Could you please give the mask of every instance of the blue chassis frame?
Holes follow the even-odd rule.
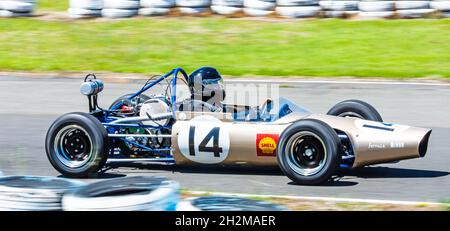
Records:
[[[174,119],[176,115],[176,87],[177,77],[180,72],[186,81],[188,81],[188,76],[185,71],[181,68],[176,68],[165,74],[158,79],[145,85],[142,89],[127,98],[127,100],[131,100],[154,86],[164,80],[173,75],[170,85],[172,94],[171,97],[171,101],[173,116]],[[97,117],[107,129],[108,134],[114,134],[119,128],[130,127],[148,128],[157,129],[171,128],[171,126],[153,126],[138,124],[112,124],[111,122],[115,121],[116,119],[110,117],[112,111],[117,109],[123,105],[123,102],[120,102],[108,110],[102,110],[104,114],[100,117]],[[157,160],[170,163],[174,163],[173,155],[165,152],[173,150],[171,147],[157,148],[151,148],[137,143],[120,137],[119,139],[125,142],[129,143],[133,145],[141,148],[145,150],[153,152],[159,155],[158,158],[147,158],[153,160]],[[110,156],[114,155],[114,148],[110,148]]]

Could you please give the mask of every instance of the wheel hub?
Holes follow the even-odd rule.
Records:
[[[325,146],[321,138],[314,134],[310,132],[300,132],[289,139],[288,145],[286,151],[290,154],[289,163],[295,171],[302,175],[311,175],[315,174],[320,171],[323,167],[325,163],[326,157],[326,153]]]
[[[57,134],[55,138],[55,142],[54,149],[57,157],[60,162],[69,167],[74,168],[83,166],[89,159],[91,155],[92,149],[92,142],[88,133],[81,127],[77,125],[67,125],[60,130]]]
[[[83,159],[84,155],[82,154],[86,154],[89,148],[88,140],[87,136],[83,134],[81,130],[76,130],[66,135],[65,140],[62,142],[65,143],[66,150],[70,158],[78,160]]]

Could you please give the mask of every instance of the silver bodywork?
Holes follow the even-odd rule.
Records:
[[[275,153],[278,138],[288,126],[302,119],[316,119],[324,122],[337,131],[346,135],[352,144],[354,159],[352,167],[355,167],[421,157],[425,155],[431,130],[403,125],[383,123],[353,118],[346,118],[326,115],[305,113],[293,113],[272,122],[261,122],[233,121],[231,114],[224,113],[184,112],[177,112],[177,120],[172,129],[172,143],[174,159],[177,165],[208,164],[233,165],[274,166],[278,165]],[[202,156],[189,155],[185,133],[192,126],[206,126],[207,131],[209,126],[221,128],[220,139],[225,140],[223,144],[224,148],[220,159],[210,154]],[[261,154],[261,150],[267,146],[270,155]]]

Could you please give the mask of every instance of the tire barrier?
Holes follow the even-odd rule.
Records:
[[[395,6],[396,10],[400,10],[417,9],[429,9],[430,7],[430,1],[395,1]]]
[[[314,17],[318,15],[321,9],[320,6],[300,6],[296,7],[276,7],[276,11],[278,15],[289,18],[305,18]]]
[[[386,18],[390,18],[394,16],[395,14],[395,12],[393,11],[376,11],[370,12],[360,11],[358,15],[359,16],[363,18],[375,19]]]
[[[103,0],[103,8],[101,12],[101,13],[103,17],[112,18],[125,18],[134,16],[138,14],[138,11],[140,7],[140,1],[138,0]]]
[[[278,205],[263,201],[254,200],[236,197],[207,196],[209,197],[199,197],[189,198],[182,201],[177,205],[177,211],[286,211],[288,209],[283,206]]]
[[[151,7],[146,8],[140,8],[138,12],[139,15],[146,16],[161,16],[166,15],[170,12],[170,8],[156,7]]]
[[[1,0],[0,3],[0,17],[24,17],[31,16],[34,9],[36,5],[36,0]]]
[[[317,0],[277,0],[277,6],[312,6],[317,5],[319,1]]]
[[[320,1],[319,4],[321,6],[322,10],[322,16],[330,18],[347,18],[355,16],[359,14],[359,10],[358,5],[360,1],[361,0],[329,0],[325,1]]]
[[[395,14],[395,5],[394,1],[371,0],[370,0],[362,0],[358,5],[360,11],[359,16],[363,18],[390,18],[394,16]]]
[[[216,14],[225,15],[233,15],[239,13],[243,11],[243,0],[212,0],[211,5],[211,11]]]
[[[322,15],[325,17],[330,18],[350,18],[356,16],[358,16],[360,12],[361,11],[358,10],[354,11],[322,11]]]
[[[434,0],[435,1],[431,1],[430,4],[431,8],[442,11],[446,12],[450,11],[450,1],[446,1]]]
[[[180,14],[193,15],[200,14],[211,11],[216,14],[242,16],[241,12],[248,16],[263,17],[275,14],[288,18],[302,18],[322,16],[327,17],[337,17],[346,18],[355,16],[359,16],[363,18],[420,18],[432,16],[437,16],[450,17],[450,0],[332,0],[220,0],[65,0],[69,2],[69,7],[67,11],[70,18],[76,19],[97,17],[118,18],[132,17],[136,15],[149,16],[160,16],[169,14],[173,8],[177,7]],[[24,17],[31,16],[38,0],[0,0],[0,17]]]
[[[171,8],[175,6],[176,2],[175,0],[141,0],[140,3],[141,8]]]
[[[244,12],[245,14],[249,16],[258,17],[267,16],[273,14],[276,6],[276,1],[274,0],[243,0]]]
[[[450,0],[434,0],[430,2],[430,8],[440,12],[442,16],[447,18],[450,17]]]
[[[277,4],[276,11],[278,15],[289,18],[302,18],[313,17],[318,16],[320,11],[321,11],[321,7],[319,5],[319,1],[315,0],[277,0]]]
[[[361,1],[358,6],[359,6],[359,10],[366,12],[381,12],[394,11],[395,7],[393,6],[395,6],[393,1]]]
[[[320,1],[319,4],[323,10],[332,11],[357,11],[359,10],[358,5],[360,1]]]
[[[61,201],[64,193],[84,185],[82,182],[74,180],[69,180],[61,178],[51,177],[25,176],[9,176],[5,177],[0,177],[0,211],[39,211],[62,210]]]
[[[97,17],[101,16],[101,10],[103,7],[103,0],[70,0],[69,3],[69,7],[68,11],[69,17],[75,19],[88,18]]]
[[[204,13],[209,11],[209,7],[178,7],[179,12],[184,15],[194,15]]]
[[[209,11],[211,3],[211,1],[209,0],[176,0],[176,5],[178,9],[181,14],[190,15],[194,15],[202,13]]]
[[[164,177],[153,177],[137,176],[135,177],[127,177],[103,181],[94,183],[84,186],[65,194],[62,200],[62,205],[64,210],[75,211],[172,211],[176,209],[176,206],[179,201],[179,184]]]
[[[69,8],[68,11],[69,17],[73,19],[90,18],[97,17],[101,16],[101,10],[84,9],[80,8]]]
[[[201,8],[209,7],[211,2],[210,0],[176,0],[176,5],[180,7],[194,7],[192,8],[203,7]]]
[[[407,0],[403,0],[405,1],[395,1],[396,16],[400,18],[420,18],[425,17],[430,14],[434,13],[436,10],[430,8],[430,1],[420,0],[411,0],[413,1]]]
[[[425,17],[430,14],[434,13],[436,11],[433,9],[406,9],[404,10],[397,10],[396,13],[397,16],[403,18],[421,18]]]
[[[175,7],[176,1],[174,0],[141,0],[140,3],[140,8],[138,14],[144,16],[160,16],[168,14],[170,12],[171,8]]]

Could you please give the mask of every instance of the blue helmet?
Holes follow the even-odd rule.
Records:
[[[200,83],[203,85],[214,84],[218,82],[222,81],[222,77],[216,69],[212,67],[201,67],[190,74],[188,79],[190,88],[191,87],[193,87],[195,83]]]
[[[212,104],[217,104],[223,101],[225,97],[225,91],[222,84],[222,77],[216,69],[212,67],[201,67],[190,74],[188,80],[188,84],[193,94],[193,97],[197,97],[203,101],[208,102]]]

